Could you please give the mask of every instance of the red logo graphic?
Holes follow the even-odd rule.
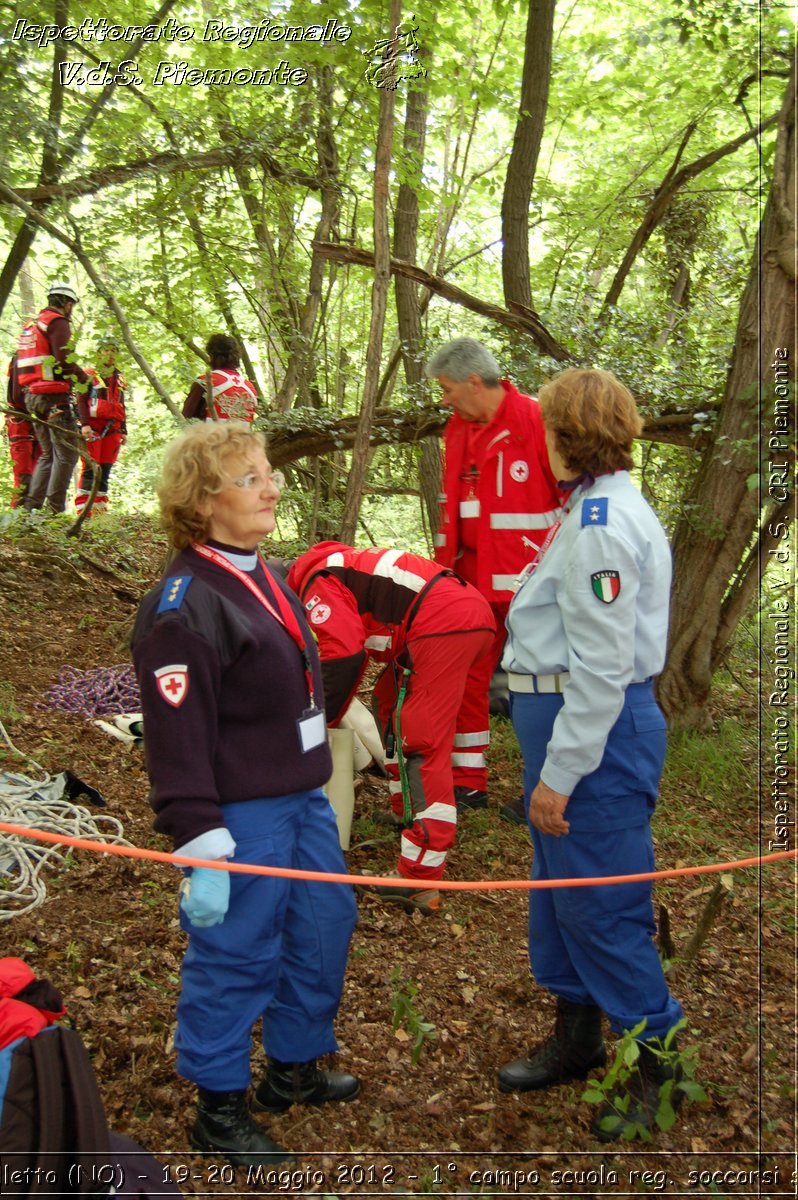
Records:
[[[189,684],[187,664],[176,664],[161,668],[155,672],[156,681],[159,693],[172,707],[180,707],[187,694]]]
[[[310,620],[313,625],[319,625],[327,621],[331,615],[331,608],[326,604],[321,603],[316,605],[310,614]]]

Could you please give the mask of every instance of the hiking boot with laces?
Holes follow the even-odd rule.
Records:
[[[319,1105],[330,1102],[348,1102],[354,1100],[360,1092],[360,1080],[349,1073],[321,1071],[316,1065],[315,1060],[304,1063],[284,1063],[269,1057],[267,1073],[251,1099],[251,1109],[256,1112],[265,1111],[273,1113],[283,1112],[294,1104]]]
[[[295,1161],[294,1156],[269,1138],[251,1117],[245,1091],[215,1092],[199,1088],[196,1121],[189,1136],[192,1148],[207,1153],[218,1153],[225,1156],[232,1165],[248,1167],[268,1166]]]
[[[498,1075],[498,1088],[504,1092],[519,1092],[544,1088],[572,1079],[586,1078],[591,1070],[606,1065],[606,1051],[601,1032],[602,1010],[594,1005],[579,1005],[558,997],[554,1032],[529,1057],[515,1060],[500,1068]]]

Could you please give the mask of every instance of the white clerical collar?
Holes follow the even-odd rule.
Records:
[[[209,540],[208,544],[240,571],[252,572],[257,565],[257,551],[254,550],[250,552],[234,548],[221,543]]]

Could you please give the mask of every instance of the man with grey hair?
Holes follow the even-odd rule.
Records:
[[[501,657],[506,634],[505,621],[517,575],[535,557],[558,518],[562,501],[548,461],[544,429],[537,401],[503,378],[494,356],[477,340],[460,336],[438,349],[426,366],[426,376],[440,382],[443,404],[453,410],[444,435],[444,463],[440,521],[435,543],[435,558],[477,588],[490,603],[498,627],[492,651],[471,667],[452,752],[457,808],[487,808],[487,773],[485,754],[489,740],[489,690],[491,677]],[[502,815],[517,824],[527,823],[523,797],[501,808]]]

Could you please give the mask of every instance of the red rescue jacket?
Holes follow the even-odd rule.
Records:
[[[231,419],[252,423],[257,412],[257,395],[253,386],[246,377],[236,370],[214,369],[211,374],[212,402],[218,419]],[[207,374],[199,375],[196,382],[207,390]]]
[[[471,516],[478,521],[476,553],[477,589],[492,603],[508,604],[512,596],[514,580],[535,554],[559,516],[561,500],[548,460],[543,422],[537,400],[519,392],[508,380],[500,381],[506,397],[487,429],[479,464],[468,463],[470,423],[454,412],[446,428],[439,530],[435,539],[435,561],[456,571],[460,554],[461,480],[475,466]]]
[[[95,391],[89,402],[89,424],[94,431],[103,435],[113,433],[124,433],[126,429],[126,400],[127,382],[118,370],[114,369],[105,381],[94,368],[88,368],[87,372],[91,379]]]
[[[35,320],[25,325],[20,334],[17,351],[17,375],[20,385],[27,388],[33,394],[65,394],[70,392],[71,381],[63,377],[61,369],[52,352],[48,332],[50,324],[57,319],[65,319],[64,314],[55,310],[45,309],[40,312]]]
[[[346,710],[363,675],[368,657],[387,662],[398,659],[406,647],[409,628],[423,605],[423,616],[419,622],[427,636],[433,632],[450,634],[478,628],[493,629],[493,618],[487,605],[477,591],[430,560],[403,550],[377,548],[360,551],[341,543],[331,541],[319,543],[295,560],[286,582],[303,601],[309,622],[319,644],[328,723],[334,726]],[[453,621],[451,602],[446,599],[447,586],[473,599],[465,616],[462,606],[457,607],[458,617]],[[434,587],[430,585],[443,574],[450,577]]]

